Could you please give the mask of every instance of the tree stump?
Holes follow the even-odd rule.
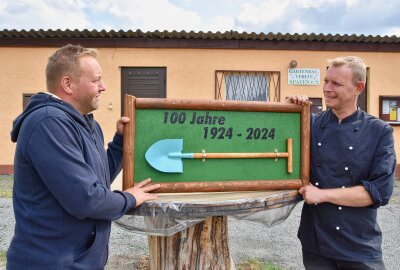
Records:
[[[204,221],[175,234],[171,236],[149,236],[149,258],[151,270],[191,270],[230,270],[235,268],[230,256],[228,243],[227,220],[227,216],[217,216],[215,217],[207,217]]]

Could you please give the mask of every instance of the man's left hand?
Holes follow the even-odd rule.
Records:
[[[301,187],[299,190],[299,192],[303,197],[305,201],[305,203],[310,204],[315,204],[325,202],[324,194],[324,190],[320,189],[316,187],[310,183],[309,185]]]
[[[128,117],[124,116],[122,117],[117,121],[116,128],[116,132],[121,135],[123,134],[124,125],[130,121],[130,119]]]

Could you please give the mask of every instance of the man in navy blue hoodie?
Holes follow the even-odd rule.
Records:
[[[123,192],[110,190],[110,184],[122,168],[122,141],[123,125],[130,120],[123,116],[117,123],[117,132],[105,151],[103,134],[99,125],[90,113],[98,108],[101,93],[106,90],[102,78],[102,70],[96,58],[96,51],[78,46],[68,45],[59,49],[49,58],[46,70],[46,82],[49,93],[41,93],[34,95],[24,112],[14,120],[11,136],[12,142],[17,142],[14,165],[13,203],[16,223],[15,232],[7,254],[7,269],[103,269],[107,261],[111,221],[119,218],[132,208],[150,199],[155,199],[157,195],[149,193],[160,185],[148,185],[151,180],[147,179],[134,187]]]

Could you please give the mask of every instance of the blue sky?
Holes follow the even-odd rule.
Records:
[[[62,0],[0,0],[0,29],[15,29],[19,30],[40,29],[63,29],[116,30],[169,31],[200,31],[223,32],[232,30],[240,32],[271,33],[305,33],[375,35],[395,35],[400,36],[400,0],[255,0],[251,1],[245,0]]]

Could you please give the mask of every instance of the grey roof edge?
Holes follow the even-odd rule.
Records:
[[[0,39],[66,39],[70,38],[77,39],[151,39],[206,40],[213,40],[262,41],[290,41],[327,42],[362,43],[400,44],[400,36],[380,36],[348,34],[341,35],[306,33],[300,34],[296,33],[292,34],[272,33],[258,33],[253,32],[249,33],[245,32],[230,31],[222,32],[205,32],[201,31],[197,32],[191,31],[150,31],[144,32],[139,29],[135,31],[130,30],[126,31],[122,30],[117,31],[113,30],[108,31],[104,30],[90,30],[86,29],[82,30],[77,29],[73,30],[68,29],[64,30],[59,29],[55,30],[50,29],[46,30],[41,29],[37,30],[33,29],[29,30],[4,29],[0,31]]]

